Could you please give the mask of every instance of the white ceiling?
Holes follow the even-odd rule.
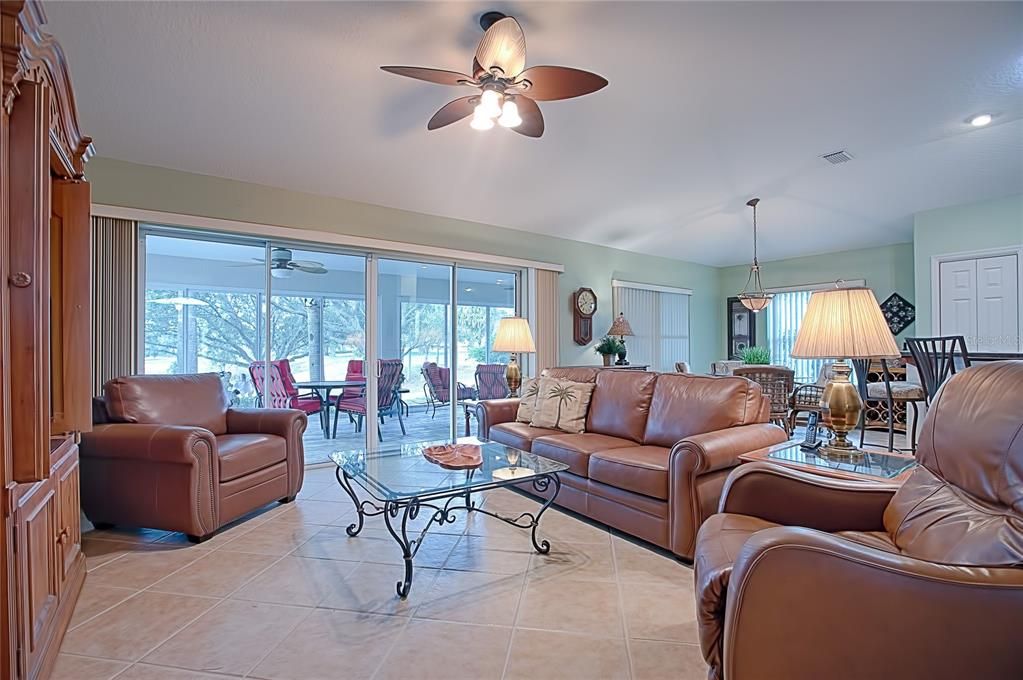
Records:
[[[759,195],[762,260],[909,241],[913,212],[1023,192],[1023,3],[486,3],[294,3],[48,2],[45,9],[71,63],[84,130],[95,138],[98,155],[497,225],[715,265],[747,262],[751,245],[748,197]],[[529,64],[559,64],[593,70],[611,81],[607,89],[580,99],[541,104],[548,127],[537,141],[502,129],[476,133],[464,122],[430,133],[424,127],[435,110],[464,91],[395,77],[377,69],[384,64],[416,65],[466,71],[479,36],[478,15],[491,8],[517,16],[525,29]],[[834,167],[817,156],[847,148],[856,160]],[[964,121],[980,111],[996,114],[992,126],[973,130]]]

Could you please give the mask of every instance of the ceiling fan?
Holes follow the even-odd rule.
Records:
[[[294,271],[312,274],[326,274],[327,270],[322,263],[308,260],[293,260],[293,255],[290,249],[279,247],[271,248],[270,264],[271,276],[278,278],[289,278]],[[266,263],[263,258],[253,258],[254,262],[261,265]],[[256,266],[254,265],[240,265],[244,266]]]
[[[438,69],[401,66],[381,66],[384,71],[437,84],[478,88],[481,92],[453,100],[440,109],[429,121],[427,129],[434,130],[456,122],[472,115],[471,127],[478,130],[489,130],[497,123],[529,137],[540,137],[544,131],[544,121],[536,101],[550,101],[578,97],[603,89],[609,82],[599,75],[578,69],[556,66],[536,66],[525,69],[525,38],[521,27],[515,19],[498,12],[486,12],[479,20],[485,32],[474,55],[472,75]]]

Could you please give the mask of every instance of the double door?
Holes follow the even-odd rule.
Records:
[[[938,326],[940,335],[964,335],[969,350],[976,352],[1020,352],[1020,287],[1018,254],[1005,255],[944,261],[939,264],[939,313]]]

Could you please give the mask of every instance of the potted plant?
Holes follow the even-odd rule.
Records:
[[[612,358],[620,352],[622,343],[618,339],[611,336],[604,336],[595,347],[594,351],[602,356],[603,366],[610,366]]]
[[[753,365],[770,365],[770,352],[767,347],[753,346],[743,349],[739,354],[744,364]]]

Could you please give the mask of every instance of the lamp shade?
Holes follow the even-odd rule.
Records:
[[[535,346],[527,320],[520,317],[507,317],[499,320],[493,345],[491,351],[516,353],[527,352],[535,352]]]
[[[625,318],[623,313],[620,313],[614,320],[611,327],[606,335],[629,336],[635,335],[634,334],[629,323]]]
[[[792,358],[870,359],[899,358],[900,352],[872,290],[864,287],[854,287],[816,291],[811,296],[791,353]]]

